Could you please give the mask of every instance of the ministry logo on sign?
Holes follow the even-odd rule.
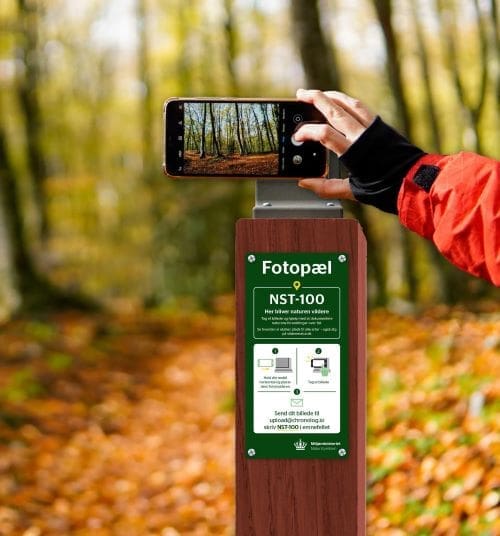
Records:
[[[303,441],[304,440],[300,439],[298,441],[294,443],[295,449],[298,451],[304,451],[306,448],[308,443]]]

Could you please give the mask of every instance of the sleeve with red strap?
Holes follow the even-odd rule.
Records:
[[[500,286],[500,162],[472,153],[462,152],[455,155],[447,156],[427,154],[415,162],[406,174],[399,192],[397,203],[399,216],[402,223],[411,230],[433,241],[442,254],[456,266],[474,275],[490,281],[496,285]]]

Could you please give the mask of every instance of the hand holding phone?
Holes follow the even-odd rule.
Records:
[[[174,178],[267,178],[271,179],[284,178],[321,177],[326,173],[327,151],[318,141],[296,141],[293,135],[299,126],[309,123],[325,123],[325,118],[312,104],[285,99],[277,100],[243,99],[210,99],[206,98],[188,99],[173,98],[166,101],[164,108],[164,172]]]

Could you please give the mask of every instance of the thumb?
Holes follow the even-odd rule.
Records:
[[[349,179],[327,179],[316,178],[312,179],[301,179],[298,184],[299,187],[311,190],[317,195],[322,198],[332,199],[346,199],[355,200],[349,183]]]

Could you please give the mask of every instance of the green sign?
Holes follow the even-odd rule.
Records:
[[[328,253],[263,253],[247,252],[246,259],[246,454],[251,458],[346,458],[348,454],[348,255],[342,252]]]

